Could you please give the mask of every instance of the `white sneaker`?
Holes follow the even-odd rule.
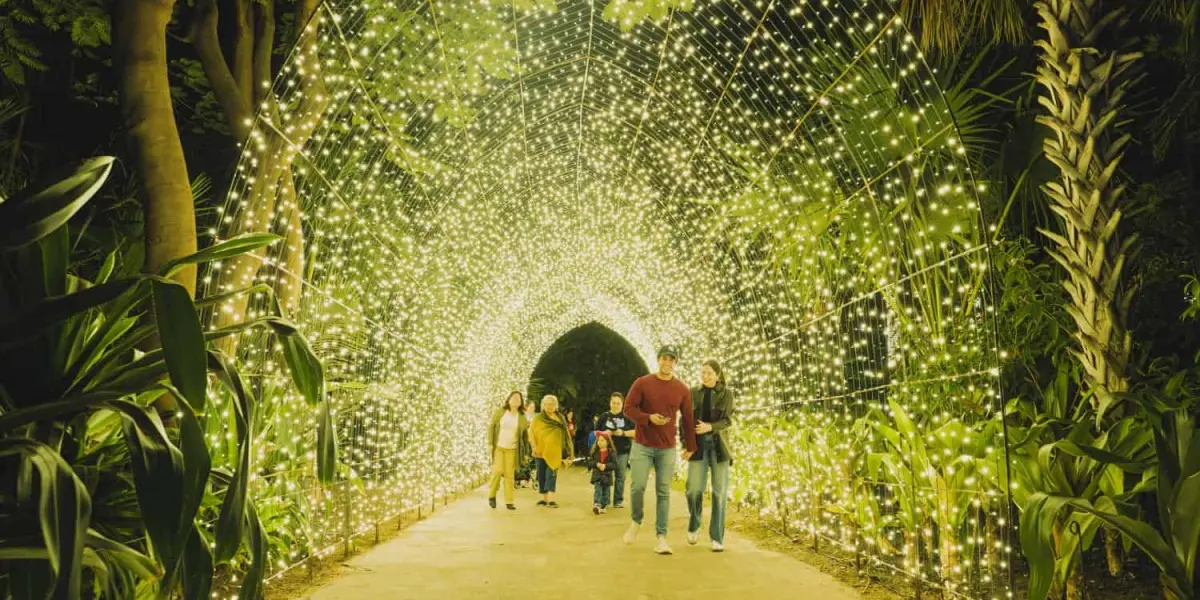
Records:
[[[627,529],[623,536],[623,540],[625,544],[631,544],[636,541],[641,525],[633,521]]]
[[[693,532],[687,532],[687,543],[690,545],[697,545],[699,540],[699,531]]]
[[[606,508],[603,508],[603,507],[599,509],[599,514],[606,514],[607,512]]]
[[[654,550],[657,554],[664,555],[670,555],[674,553],[668,542],[665,536],[659,536]]]
[[[722,543],[716,541],[712,541],[712,552],[723,552],[724,548]]]

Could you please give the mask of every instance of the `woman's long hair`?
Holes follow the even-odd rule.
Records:
[[[525,404],[523,395],[520,391],[514,390],[507,395],[501,406],[501,411],[507,411],[510,407],[510,401],[514,394],[521,399],[521,405],[516,411],[518,414],[523,412]]]
[[[722,385],[726,385],[725,375],[719,362],[714,359],[707,359],[702,364],[702,366],[706,366],[712,369],[717,375],[717,382]]]

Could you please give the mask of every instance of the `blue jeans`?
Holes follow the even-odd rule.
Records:
[[[603,508],[608,506],[611,486],[601,483],[596,483],[594,486],[594,491],[593,502]]]
[[[634,523],[641,524],[644,516],[644,498],[651,467],[654,469],[656,482],[656,535],[665,536],[667,532],[670,502],[670,485],[673,477],[677,452],[676,448],[654,448],[645,446],[634,442],[630,456],[630,467],[632,480],[631,487],[632,504],[631,517]]]
[[[537,472],[538,492],[543,494],[557,491],[556,490],[557,472],[549,467],[543,458],[535,458]]]
[[[629,467],[629,460],[630,456],[627,452],[626,454],[617,454],[616,459],[616,468],[614,472],[614,479],[613,492],[612,496],[614,505],[623,505],[625,494],[625,482]]]
[[[697,532],[701,527],[705,486],[711,472],[712,490],[712,503],[709,532],[710,539],[723,544],[730,464],[727,460],[723,462],[717,462],[717,450],[715,441],[710,434],[699,439],[698,453],[702,458],[688,462],[688,474],[686,488],[686,496],[690,514],[688,532]]]

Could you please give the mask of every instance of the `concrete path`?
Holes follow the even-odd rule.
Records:
[[[591,488],[584,469],[574,468],[559,474],[559,509],[537,507],[533,490],[517,490],[517,511],[505,510],[502,495],[495,511],[486,504],[486,486],[476,490],[436,514],[350,561],[352,572],[307,596],[313,600],[374,600],[411,599],[434,600],[552,600],[585,599],[694,600],[698,598],[859,600],[856,591],[813,567],[789,557],[757,548],[752,542],[732,532],[727,533],[725,553],[712,553],[705,534],[697,547],[685,544],[687,509],[681,493],[673,493],[669,539],[676,553],[672,556],[654,555],[653,476],[647,495],[648,516],[636,543],[627,547],[620,539],[629,521],[628,506],[598,516],[591,514]]]

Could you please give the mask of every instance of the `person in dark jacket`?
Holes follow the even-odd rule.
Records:
[[[695,430],[698,450],[689,459],[686,494],[689,510],[688,543],[694,545],[698,543],[701,524],[705,488],[711,473],[712,495],[709,533],[713,552],[722,552],[724,547],[725,514],[729,481],[729,474],[732,458],[725,433],[732,423],[731,419],[734,409],[732,394],[726,385],[723,372],[718,362],[712,359],[704,361],[701,373],[702,385],[691,391],[692,406],[695,413]]]
[[[616,470],[614,474],[614,483],[612,501],[612,506],[617,509],[623,508],[627,475],[629,470],[630,453],[635,433],[634,422],[623,415],[624,395],[619,392],[613,392],[610,396],[610,412],[602,415],[598,428],[598,432],[610,435],[617,455]]]
[[[613,481],[613,475],[616,468],[617,454],[608,435],[602,432],[596,436],[595,442],[591,449],[588,461],[588,467],[592,473],[590,480],[594,487],[594,493],[593,514],[605,514]]]

